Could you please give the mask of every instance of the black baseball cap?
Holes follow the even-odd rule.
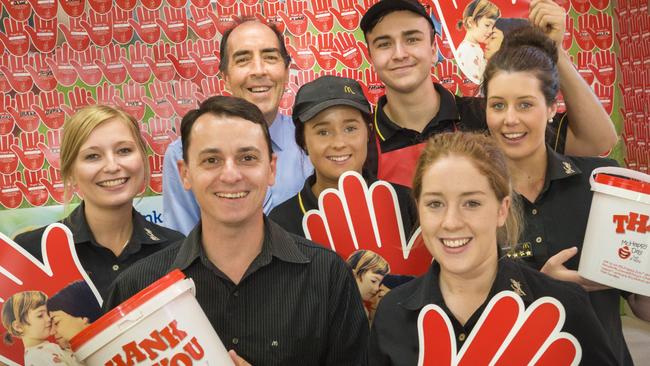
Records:
[[[362,89],[358,82],[352,79],[342,77],[326,75],[305,84],[301,86],[297,93],[294,104],[292,117],[295,123],[308,121],[322,111],[330,107],[342,105],[352,107],[357,109],[364,114],[371,114],[369,101],[365,97]]]
[[[384,16],[388,13],[401,10],[408,10],[424,17],[430,24],[435,31],[435,27],[431,18],[422,4],[416,0],[382,0],[369,8],[360,21],[360,27],[365,35],[369,31],[375,26],[378,18]]]

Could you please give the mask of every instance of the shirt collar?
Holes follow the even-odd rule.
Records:
[[[272,221],[264,217],[264,237],[261,252],[254,261],[260,267],[270,263],[272,256],[286,262],[301,264],[309,263],[310,261],[298,248],[293,237]],[[202,255],[202,238],[201,220],[183,242],[172,265],[173,268],[178,268],[183,270],[190,266],[194,261]]]
[[[294,134],[290,131],[293,122],[289,116],[279,113],[278,113],[274,121],[269,127],[269,132],[271,139],[272,143],[274,144],[273,149],[274,151],[279,150],[283,150],[286,146],[288,138],[294,138]]]
[[[488,296],[487,302],[499,292],[506,290],[512,291],[516,293],[521,297],[525,304],[530,304],[533,300],[533,295],[530,288],[517,264],[511,259],[504,257],[498,261],[498,266],[497,275]],[[440,267],[438,263],[434,261],[425,275],[418,280],[420,280],[413,294],[400,303],[405,308],[409,310],[418,311],[428,304],[442,304],[444,301],[439,284],[439,277]]]
[[[566,156],[556,152],[548,145],[546,146],[547,156],[547,171],[543,188],[539,197],[541,197],[543,193],[547,191],[552,181],[564,179],[576,175],[582,174],[582,171]]]
[[[459,121],[460,117],[456,103],[455,96],[439,83],[433,83],[435,91],[440,97],[439,109],[437,113],[424,129],[426,129],[432,126],[436,126],[443,121]],[[385,112],[384,109],[388,101],[384,94],[378,101],[374,116],[374,126],[382,141],[388,140],[400,130],[404,129],[388,117]]]

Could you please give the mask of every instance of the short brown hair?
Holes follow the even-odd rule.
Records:
[[[22,292],[19,292],[13,295],[6,300],[2,307],[2,323],[7,332],[4,336],[4,342],[7,344],[13,344],[12,336],[17,337],[22,337],[22,333],[13,327],[13,323],[16,321],[22,324],[30,325],[27,319],[29,311],[45,305],[47,301],[47,295],[40,291],[26,291]]]

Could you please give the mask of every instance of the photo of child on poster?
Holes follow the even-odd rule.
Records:
[[[434,0],[434,17],[440,20],[443,34],[449,43],[453,55],[463,75],[476,84],[480,84],[482,75],[489,58],[497,50],[504,33],[503,29],[512,29],[525,23],[528,17],[530,0],[462,0],[453,2]]]

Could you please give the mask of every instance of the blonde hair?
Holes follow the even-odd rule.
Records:
[[[70,189],[72,184],[71,180],[73,173],[73,168],[81,147],[86,141],[94,129],[108,120],[115,119],[122,121],[129,129],[133,136],[137,145],[138,149],[141,153],[144,166],[144,178],[145,186],[148,185],[150,175],[145,143],[141,135],[138,122],[130,115],[121,109],[115,107],[104,105],[93,105],[82,108],[78,111],[69,119],[65,123],[63,127],[63,135],[60,152],[61,169],[61,173],[64,185],[64,199],[67,203],[71,197],[72,193]]]
[[[4,336],[4,341],[7,345],[13,343],[12,335],[14,337],[21,337],[22,333],[14,327],[14,322],[17,321],[22,324],[30,325],[27,319],[29,311],[45,305],[47,301],[47,295],[40,291],[25,291],[14,294],[6,300],[2,307],[2,323],[7,332]]]
[[[468,3],[463,12],[462,20],[459,20],[456,27],[460,30],[463,26],[467,29],[469,29],[468,22],[469,20],[473,20],[475,22],[484,17],[495,20],[500,17],[500,10],[495,4],[488,0],[474,0]]]
[[[384,276],[390,272],[390,267],[388,262],[378,254],[372,251],[366,250],[357,250],[348,257],[347,262],[351,268],[356,277],[360,278],[367,272],[378,274]]]
[[[422,178],[427,168],[442,158],[453,156],[467,157],[485,178],[486,177],[497,199],[501,202],[507,197],[511,197],[512,203],[504,226],[497,229],[497,242],[502,249],[515,245],[519,238],[523,223],[520,209],[513,192],[507,165],[507,160],[496,144],[493,138],[482,133],[460,132],[437,134],[429,139],[418,161],[413,181],[412,192],[418,202],[422,191]]]

